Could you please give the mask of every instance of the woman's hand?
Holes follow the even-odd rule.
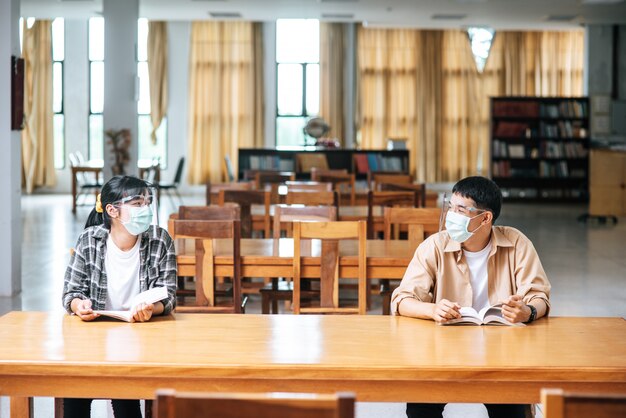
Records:
[[[452,302],[446,299],[442,299],[437,303],[433,306],[432,319],[439,323],[444,323],[451,319],[460,318],[461,316],[460,311],[459,313],[460,306],[458,303]]]
[[[133,308],[133,321],[140,322],[144,322],[149,321],[153,314],[154,308],[154,304],[141,303]]]
[[[91,321],[100,316],[93,312],[91,300],[87,299],[74,298],[71,303],[71,309],[81,320],[86,321]]]
[[[521,296],[517,295],[513,295],[504,301],[503,300],[502,311],[503,317],[510,322],[515,323],[520,322],[524,322],[528,321],[531,314],[531,310],[523,301]]]

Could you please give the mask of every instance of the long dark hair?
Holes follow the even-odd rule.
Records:
[[[103,224],[108,230],[111,226],[111,219],[107,213],[106,206],[113,203],[118,202],[124,198],[130,196],[144,194],[150,185],[143,180],[133,176],[113,176],[102,188],[100,196],[102,211],[101,213],[97,212],[95,208],[91,211],[84,228]]]

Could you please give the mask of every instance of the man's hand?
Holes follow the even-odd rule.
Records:
[[[521,296],[517,295],[513,295],[504,301],[503,300],[502,311],[503,317],[507,320],[513,323],[521,322],[525,322],[529,320],[531,314],[531,310],[526,305],[523,301]]]
[[[134,321],[139,322],[144,322],[149,321],[153,313],[154,305],[152,304],[141,303],[133,308],[133,314],[132,316]]]
[[[74,298],[71,303],[71,309],[81,320],[86,321],[91,321],[100,316],[92,311],[92,303],[90,299],[86,299]]]
[[[433,306],[432,319],[436,322],[440,323],[444,323],[451,319],[460,318],[461,316],[460,311],[459,313],[460,306],[458,303],[452,302],[446,299],[442,299],[437,303]]]

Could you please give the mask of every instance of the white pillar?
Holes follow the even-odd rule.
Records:
[[[137,99],[138,89],[136,52],[137,44],[137,22],[139,15],[139,9],[138,0],[105,0],[103,4],[103,14],[105,25],[105,52],[104,63],[105,67],[104,110],[103,115],[105,132],[110,129],[114,130],[129,129],[131,133],[130,160],[126,166],[126,174],[137,175],[138,145],[138,128]],[[104,141],[104,170],[105,180],[111,177],[111,164],[112,158],[110,145],[105,134]]]
[[[21,218],[21,140],[19,131],[11,131],[11,83],[10,56],[20,56],[18,27],[19,19],[19,0],[0,0],[0,92],[0,141],[2,151],[0,153],[0,195],[2,199],[0,206],[0,296],[10,296],[21,292],[21,247],[22,243]]]

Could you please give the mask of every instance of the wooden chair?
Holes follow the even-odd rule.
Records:
[[[567,392],[560,389],[541,389],[541,400],[543,408],[543,414],[545,418],[607,418],[626,417],[626,394],[609,394],[575,393]]]
[[[255,184],[252,182],[242,181],[244,182],[220,183],[213,183],[207,182],[206,187],[206,205],[217,204],[218,202],[217,196],[218,196],[220,190],[253,190]]]
[[[306,313],[350,313],[365,314],[367,309],[367,293],[368,288],[366,273],[366,223],[362,220],[352,222],[294,222],[293,226],[294,244],[293,271],[293,310],[295,314]],[[340,239],[358,239],[358,296],[357,307],[340,307],[339,302],[339,243]],[[302,270],[301,247],[302,239],[322,239],[321,248],[319,279],[320,283],[320,298],[319,307],[301,307],[302,287]]]
[[[331,206],[338,207],[337,191],[321,191],[317,192],[313,191],[289,191],[285,197],[285,203],[290,205],[294,204],[298,204],[310,206]]]
[[[384,207],[384,240],[398,239],[400,230],[402,226],[407,226],[407,237],[412,248],[416,248],[428,236],[438,232],[440,227],[441,209],[435,208],[417,208],[395,207]],[[380,293],[382,301],[382,311],[383,315],[390,315],[390,303],[393,290],[389,280],[381,280]]]
[[[156,406],[157,418],[240,418],[244,417],[271,418],[354,418],[355,395],[353,393],[321,394],[275,393],[188,393],[178,392],[170,389],[156,391]]]
[[[196,274],[195,305],[183,306],[177,306],[176,311],[187,313],[242,313],[245,302],[242,298],[241,274],[240,239],[240,224],[239,220],[223,221],[200,221],[177,220],[173,221],[174,229],[174,234],[177,238],[196,239]],[[214,240],[219,238],[227,238],[232,240],[233,270],[232,285],[230,289],[218,288],[215,281],[214,250]],[[219,304],[216,296],[221,292],[229,294],[230,298],[227,304]]]
[[[329,182],[333,184],[334,189],[338,192],[340,205],[341,203],[341,195],[342,185],[348,185],[350,193],[350,205],[354,206],[356,203],[355,175],[347,172],[347,169],[337,170],[324,170],[315,168],[311,170],[311,178],[313,181],[324,182]]]
[[[400,173],[378,172],[372,172],[368,172],[367,180],[370,190],[379,191],[378,185],[382,183],[405,184],[409,184],[413,183],[413,176],[409,174]]]
[[[375,237],[373,213],[374,206],[388,207],[392,206],[419,207],[419,197],[416,192],[408,191],[390,192],[386,191],[382,192],[374,191],[368,191],[368,207],[367,214],[368,236],[369,239],[374,239]]]
[[[423,183],[415,184],[417,183],[378,183],[377,186],[379,191],[413,191],[418,194],[419,202],[419,207],[426,207],[426,196],[427,198],[426,189],[426,185]]]
[[[332,206],[299,206],[277,205],[274,210],[273,238],[277,239],[281,237],[281,232],[285,230],[285,235],[288,237],[292,236],[292,223],[295,221],[318,222],[326,222],[335,221],[337,218],[336,208]],[[293,281],[279,281],[279,278],[272,278],[272,283],[268,284],[260,290],[262,301],[262,314],[269,314],[271,304],[271,313],[275,314],[278,313],[278,301],[291,301],[293,294]]]
[[[294,181],[296,177],[295,176],[295,172],[287,171],[282,172],[278,171],[257,171],[254,176],[254,180],[256,185],[256,189],[263,189],[265,185],[272,184],[278,184],[283,183],[287,181]]]
[[[224,189],[219,191],[218,198],[218,204],[223,207],[226,202],[236,203],[240,206],[241,226],[241,234],[243,238],[251,238],[253,229],[251,211],[251,205],[256,204],[264,206],[263,225],[263,229],[264,237],[270,237],[270,207],[271,195],[270,191],[252,190],[234,190]]]
[[[321,169],[325,170],[329,168],[326,154],[322,153],[317,153],[306,152],[302,153],[296,154],[296,171],[302,173],[310,173],[314,169]]]
[[[284,183],[288,191],[318,191],[316,192],[325,191],[333,191],[333,184],[330,182],[304,181],[288,181]]]

